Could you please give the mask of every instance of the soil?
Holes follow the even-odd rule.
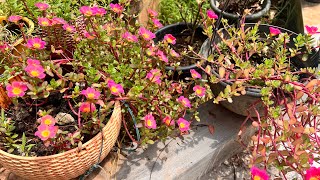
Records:
[[[244,12],[244,10],[250,10],[250,13],[248,14],[253,14],[260,11],[262,8],[262,6],[260,2],[262,0],[231,0],[229,3],[228,8],[227,6],[226,12],[234,14],[242,15]],[[227,1],[228,0],[222,0],[219,5],[219,9],[223,9],[224,8]]]

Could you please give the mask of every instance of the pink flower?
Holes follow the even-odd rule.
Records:
[[[96,35],[94,34],[95,33],[91,34],[85,30],[84,29],[83,34],[86,38],[91,40],[95,39]]]
[[[57,121],[50,115],[46,115],[40,118],[40,123],[44,125],[50,126],[54,126]]]
[[[80,8],[80,12],[84,15],[88,17],[96,15],[95,14],[94,9],[88,6],[83,6],[81,7]]]
[[[62,26],[64,30],[67,30],[65,31],[72,33],[70,32],[75,32],[75,27],[71,25],[67,24],[65,24]]]
[[[145,123],[145,127],[147,127],[149,129],[156,129],[157,125],[156,126],[156,122],[152,114],[147,114],[144,118]]]
[[[31,49],[36,50],[44,49],[46,44],[46,42],[42,40],[41,39],[36,37],[37,38],[32,38],[27,40],[27,47]]]
[[[162,23],[157,19],[152,19],[152,21],[154,25],[154,27],[159,28],[163,27]]]
[[[158,14],[155,10],[149,9],[147,11],[149,16],[152,18],[154,18],[158,16]]]
[[[94,112],[96,109],[96,107],[94,103],[86,102],[82,103],[81,103],[79,108],[80,112],[87,113]]]
[[[179,58],[180,56],[175,50],[171,49],[170,51],[170,55],[173,57]]]
[[[164,41],[165,39],[168,43],[175,44],[176,42],[176,38],[171,34],[166,34],[164,37]]]
[[[10,97],[23,97],[25,95],[25,91],[28,89],[26,84],[22,82],[17,81],[13,81],[15,82],[12,82],[12,84],[8,84],[6,87],[7,93],[9,98]]]
[[[81,94],[87,96],[85,97],[92,100],[93,99],[99,99],[100,95],[100,92],[94,89],[94,88],[89,87],[85,90],[83,90],[82,89]]]
[[[314,26],[308,26],[306,25],[305,27],[307,31],[307,33],[311,35],[315,34],[320,33],[320,32],[316,32],[318,31],[318,28]]]
[[[307,170],[305,176],[305,180],[320,180],[320,168],[312,167],[311,168]]]
[[[107,82],[108,87],[110,87],[112,84],[116,84],[114,80],[110,79],[108,79]]]
[[[153,47],[149,47],[146,51],[147,55],[152,56],[156,55],[155,54],[155,48]]]
[[[271,36],[275,36],[281,33],[281,31],[277,28],[269,27],[270,33]]]
[[[182,94],[182,87],[180,83],[171,83],[171,87],[169,89],[170,91],[174,91],[174,90],[178,92],[180,94]]]
[[[138,42],[138,40],[136,36],[134,35],[133,35],[127,31],[127,32],[124,33],[122,37],[128,41],[131,42]]]
[[[161,83],[161,79],[160,79],[162,74],[160,70],[158,69],[152,69],[149,73],[148,71],[146,78],[150,80],[151,82],[155,82],[155,83],[159,84]]]
[[[161,121],[168,126],[173,126],[175,122],[174,123],[174,119],[173,121],[170,116],[167,116]]]
[[[207,13],[208,18],[211,19],[218,19],[218,15],[213,12],[212,10],[208,10]]]
[[[121,84],[111,83],[109,84],[108,82],[108,86],[111,92],[111,94],[119,96],[120,94],[124,93],[124,92],[123,88]]]
[[[106,10],[104,8],[100,8],[95,6],[95,7],[92,8],[92,10],[93,10],[95,15],[98,16],[102,17],[103,16],[106,14]]]
[[[179,128],[181,132],[188,131],[190,128],[190,122],[182,118],[179,118],[177,122]]]
[[[36,66],[40,65],[40,61],[38,60],[29,58],[28,60],[27,58],[27,65],[30,66]]]
[[[157,56],[163,61],[167,63],[168,63],[168,59],[164,53],[163,51],[159,50],[157,52]]]
[[[203,97],[204,96],[206,92],[206,88],[202,87],[198,85],[197,85],[193,87],[193,91],[194,90],[196,95],[200,97]]]
[[[38,17],[38,24],[41,26],[45,26],[45,27],[53,25],[51,23],[51,20],[47,18],[43,17]]]
[[[0,51],[3,53],[9,49],[11,47],[5,42],[4,42],[0,44]]]
[[[197,79],[201,79],[201,76],[196,70],[192,69],[190,71],[192,78]]]
[[[51,22],[52,20],[52,25],[61,24],[63,25],[68,23],[62,18],[61,18],[56,17],[52,18]]]
[[[57,126],[49,126],[44,124],[40,124],[37,129],[39,129],[35,132],[35,136],[37,136],[43,141],[45,141],[49,139],[50,138],[54,138],[57,132],[58,128]]]
[[[46,75],[43,73],[45,72],[44,68],[40,65],[28,65],[25,69],[25,70],[31,78],[32,77],[33,77],[41,79],[45,78]]]
[[[37,2],[39,3],[35,3],[35,5],[39,10],[44,11],[49,8],[49,5],[45,3],[41,2]]]
[[[183,97],[185,96],[181,96],[176,100],[179,102],[185,107],[191,108],[191,104],[188,98]]]
[[[254,180],[268,180],[269,178],[269,177],[266,171],[265,170],[261,170],[258,168],[254,166],[251,168],[251,178]]]
[[[144,40],[149,41],[155,38],[155,34],[143,27],[140,27],[139,29],[139,33],[143,38]]]
[[[116,13],[121,14],[123,10],[123,7],[121,5],[117,4],[110,3],[110,7],[112,11]]]
[[[9,16],[8,19],[8,21],[16,23],[20,20],[21,20],[22,17],[17,15],[12,15],[14,16]]]

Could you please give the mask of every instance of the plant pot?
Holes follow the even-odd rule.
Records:
[[[103,139],[103,146],[99,164],[107,155],[116,142],[120,130],[121,124],[121,107],[119,102],[117,101],[114,109],[110,119],[103,129],[102,128],[102,133],[98,133],[97,135],[87,142],[83,144],[81,149],[77,148],[58,154],[54,155],[39,157],[24,157],[10,154],[1,150],[0,151],[0,163],[6,168],[11,171],[15,174],[20,176],[26,179],[37,179],[35,180],[44,179],[61,179],[65,180],[78,177],[83,174],[93,165],[98,161],[99,157],[101,144]]]
[[[262,9],[258,12],[248,15],[245,16],[245,22],[251,23],[258,22],[262,17],[264,15],[268,12],[271,6],[271,0],[264,0],[262,5]],[[237,14],[234,14],[226,12],[221,13],[223,12],[222,11],[217,5],[217,2],[219,2],[219,0],[210,0],[210,4],[213,11],[219,15],[222,13],[222,17],[227,19],[233,23],[237,23],[241,18],[242,17]]]
[[[320,0],[305,0],[308,2],[316,3],[320,3]]]
[[[260,89],[254,88],[246,88],[246,94],[235,97],[237,96],[232,97],[233,102],[229,103],[228,101],[223,101],[219,103],[229,110],[235,113],[240,115],[247,116],[249,111],[252,117],[258,117],[253,109],[249,110],[253,103],[257,103],[261,98],[261,93]],[[300,56],[298,56],[291,59],[294,67],[298,68],[313,67],[317,67],[319,63],[319,59],[320,55],[319,51],[314,51],[314,53],[310,55],[308,61],[302,61]],[[287,32],[290,36],[290,42],[287,46],[294,46],[293,42],[293,38],[297,37],[298,34],[283,28],[273,26],[264,24],[259,25],[259,31],[262,39],[264,35],[269,33],[269,27],[274,27],[279,29],[283,32]],[[224,90],[227,85],[231,85],[234,83],[227,81],[223,81],[225,82],[221,82],[214,84],[210,83],[210,87],[212,91],[215,96],[219,94],[220,92]],[[208,38],[203,45],[200,53],[203,57],[207,58],[209,56],[209,52],[210,44]],[[263,103],[260,103],[255,106],[257,110],[260,115],[264,113]],[[245,28],[253,27],[256,25],[252,23],[245,24]],[[220,75],[214,70],[212,72],[217,78]],[[219,42],[219,39],[215,39],[216,42]]]
[[[159,42],[157,41],[162,41],[165,35],[167,34],[171,34],[175,37],[188,36],[192,35],[189,33],[185,31],[188,30],[188,26],[191,26],[191,23],[178,23],[174,24],[168,25],[160,29],[155,32],[156,37],[154,40],[155,43]],[[173,74],[174,79],[183,79],[187,77],[191,77],[190,70],[192,69],[199,70],[195,63],[187,66],[181,66],[176,68],[174,67],[167,66],[166,69],[167,70],[175,71],[174,76]],[[200,25],[196,30],[195,35],[196,36],[204,42],[208,37],[207,36],[203,34],[203,29]],[[181,73],[179,76],[179,72]]]

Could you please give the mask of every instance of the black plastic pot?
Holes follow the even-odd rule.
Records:
[[[256,117],[253,109],[249,110],[253,103],[258,102],[261,98],[261,93],[260,89],[254,88],[246,88],[246,95],[236,96],[232,97],[233,102],[231,103],[224,101],[220,102],[220,104],[229,110],[235,113],[240,115],[247,116],[249,111],[252,117]],[[320,51],[314,51],[309,57],[307,61],[301,61],[302,56],[297,56],[291,59],[291,63],[292,61],[294,67],[298,68],[313,67],[317,67],[319,63],[320,55]],[[259,26],[260,37],[264,37],[267,34],[269,34],[269,27],[274,27],[279,29],[283,32],[287,32],[290,36],[290,42],[292,42],[288,44],[289,48],[294,46],[293,38],[297,37],[298,34],[286,29],[279,27],[268,25],[263,24]],[[210,87],[214,95],[217,95],[226,88],[227,84],[232,86],[233,82],[225,81],[217,83],[214,84],[210,83]],[[201,49],[200,54],[205,57],[205,58],[209,56],[209,52],[210,44],[208,38],[203,45]],[[260,115],[264,113],[263,103],[260,103],[255,106],[258,111]],[[254,27],[256,24],[251,23],[246,24],[245,28]],[[218,73],[213,70],[213,74],[218,77],[219,77]],[[215,42],[219,42],[220,40],[216,38]]]
[[[187,31],[189,26],[190,28],[192,24],[188,23],[177,23],[175,24],[167,25],[160,29],[155,32],[156,37],[154,40],[155,43],[159,42],[157,41],[162,41],[165,35],[167,34],[171,34],[175,37],[178,38],[176,37],[186,36],[186,37],[191,35],[191,32]],[[183,79],[186,77],[191,77],[190,70],[191,69],[198,69],[198,68],[195,63],[190,65],[186,66],[181,66],[176,68],[174,67],[167,66],[166,69],[166,70],[170,70],[175,71],[174,75],[174,79],[180,78],[178,79]],[[196,30],[195,35],[196,36],[203,40],[203,42],[208,38],[207,36],[203,34],[203,29],[200,25]],[[181,73],[179,76],[179,72]]]
[[[314,3],[320,3],[320,0],[306,0],[306,1]]]
[[[262,5],[262,9],[258,12],[245,16],[245,22],[250,23],[258,22],[262,17],[264,15],[268,12],[271,6],[271,0],[264,0]],[[223,12],[222,11],[217,5],[217,2],[219,2],[219,0],[210,0],[210,4],[213,11],[219,15],[222,14],[223,18],[225,18],[229,20],[234,23],[237,23],[241,18],[242,17],[237,14],[234,14],[226,12],[221,13]]]

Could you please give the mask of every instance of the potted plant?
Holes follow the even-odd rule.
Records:
[[[319,59],[313,60],[313,55],[318,47],[313,45],[313,40],[310,34],[296,34],[281,28],[257,24],[245,24],[243,20],[240,28],[232,27],[218,31],[213,41],[211,54],[206,51],[198,56],[206,58],[210,68],[205,69],[212,84],[220,84],[212,89],[216,95],[214,102],[219,103],[229,101],[225,104],[237,104],[237,109],[232,109],[227,105],[227,108],[241,115],[246,115],[245,121],[252,120],[252,125],[258,129],[253,138],[248,149],[252,152],[250,166],[263,164],[265,168],[271,165],[278,167],[285,179],[286,172],[295,171],[305,177],[305,171],[311,167],[313,162],[319,161],[316,155],[319,151],[318,141],[319,121],[319,95],[318,90],[320,82],[317,78],[316,68]],[[259,177],[259,173],[253,168],[252,177]],[[243,126],[238,134],[241,135],[244,130]],[[268,177],[261,174],[261,178]],[[218,87],[220,92],[214,88]]]

